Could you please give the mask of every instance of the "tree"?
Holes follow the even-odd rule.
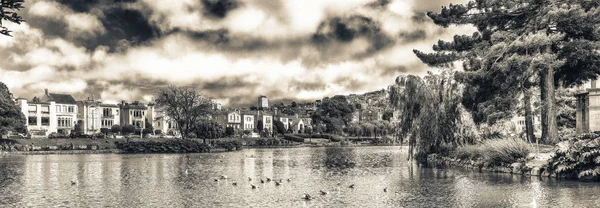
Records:
[[[143,129],[142,133],[145,135],[146,134],[152,134],[153,132],[153,130],[149,128],[144,128],[146,129]]]
[[[101,128],[100,131],[102,134],[107,135],[109,132],[110,134],[110,129],[106,128]]]
[[[122,131],[122,127],[119,125],[114,125],[111,127],[111,131],[113,134],[117,134],[121,132]]]
[[[224,127],[213,121],[207,121],[205,122],[197,122],[193,129],[193,131],[196,135],[197,137],[202,138],[204,143],[206,143],[206,139],[213,139],[225,137],[226,133],[226,131]]]
[[[294,108],[298,107],[298,105],[294,100],[291,104],[291,107]]]
[[[233,127],[226,127],[225,130],[225,135],[229,137],[234,136],[235,132]]]
[[[74,131],[76,135],[82,135],[84,131],[83,126],[83,120],[78,120],[74,127]]]
[[[264,127],[263,121],[262,120],[258,120],[257,123],[257,128],[259,132],[263,132],[262,131]]]
[[[150,122],[149,121],[147,117],[145,120],[145,126],[148,130],[149,128],[151,132],[152,131],[154,130],[153,127],[152,123]]]
[[[259,109],[255,106],[251,106],[250,109],[251,110],[257,110]]]
[[[596,1],[578,1],[556,0],[543,1],[535,0],[514,1],[504,0],[481,0],[470,2],[465,5],[452,5],[443,8],[440,14],[430,12],[426,13],[438,26],[447,27],[452,24],[461,25],[473,25],[479,30],[472,35],[457,35],[449,42],[440,40],[433,47],[434,53],[424,53],[414,49],[416,56],[429,66],[446,67],[450,66],[456,61],[463,61],[464,72],[457,74],[457,79],[466,84],[463,96],[463,104],[471,111],[476,122],[486,121],[492,123],[501,118],[505,118],[512,115],[520,97],[524,98],[524,105],[528,108],[531,91],[539,87],[542,104],[542,140],[553,143],[558,137],[555,92],[556,86],[561,85],[567,87],[580,84],[590,79],[595,79],[600,74],[599,31],[600,4]],[[525,109],[527,124],[531,124],[531,109]]]
[[[25,117],[17,105],[15,105],[14,101],[12,94],[9,90],[4,83],[0,82],[0,135],[6,134],[10,131],[12,132],[25,133],[27,132],[26,123],[26,119]]]
[[[129,135],[135,132],[136,129],[135,126],[134,126],[130,124],[126,125],[124,125],[121,130],[121,133],[124,135]]]
[[[212,101],[209,99],[204,97],[195,90],[191,88],[170,86],[161,90],[156,96],[156,102],[157,108],[164,108],[168,116],[174,120],[179,128],[182,138],[185,139],[189,134],[198,121],[207,117],[212,109]]]
[[[274,132],[281,134],[285,134],[286,132],[286,130],[284,125],[282,121],[278,120],[274,120],[273,124],[275,128],[273,129],[277,130]]]
[[[24,3],[24,0],[2,0],[0,3],[0,34],[8,36],[11,36],[12,31],[8,30],[8,28],[3,26],[2,21],[3,20],[4,20],[18,24],[22,22],[24,22],[23,18],[19,15],[17,13],[21,8],[25,8],[21,5]]]

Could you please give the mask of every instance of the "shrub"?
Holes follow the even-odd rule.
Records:
[[[124,153],[195,153],[210,152],[210,148],[208,145],[196,140],[171,140],[162,142],[150,141],[128,142],[123,142],[119,141],[115,142],[116,147]]]
[[[292,135],[290,135],[286,134],[285,136],[284,134],[284,139],[291,141],[298,142],[303,142],[306,140],[303,138],[298,136]]]
[[[585,134],[557,144],[558,148],[554,155],[549,161],[547,169],[548,171],[552,171],[556,173],[558,177],[570,179],[575,179],[591,181],[600,181],[600,136],[596,133],[589,134]]]
[[[146,128],[142,130],[144,131],[141,133],[146,134],[152,134],[153,133],[152,129]]]
[[[117,134],[121,132],[122,131],[122,127],[119,125],[113,125],[111,128],[111,132],[115,134]]]
[[[461,159],[481,160],[486,166],[508,164],[516,162],[527,157],[531,150],[528,143],[519,139],[508,138],[506,139],[486,140],[480,144],[461,146],[455,149],[453,153],[454,157]]]
[[[110,129],[106,128],[101,128],[100,131],[102,134],[107,134],[111,132]]]
[[[156,130],[153,132],[157,135],[158,135],[162,134],[162,130]]]
[[[126,125],[124,126],[123,126],[121,130],[122,134],[126,135],[131,134],[135,132],[135,126],[131,125]]]

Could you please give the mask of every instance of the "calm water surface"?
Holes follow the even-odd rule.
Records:
[[[420,168],[406,160],[406,149],[399,147],[353,147],[347,148],[249,149],[237,152],[204,154],[186,154],[123,155],[115,154],[83,155],[6,155],[0,157],[0,206],[5,207],[595,207],[600,206],[600,184],[541,180],[503,174],[476,173],[464,170]],[[283,184],[279,186],[266,181],[267,177],[277,180],[283,179]],[[316,198],[307,202],[301,198],[305,191]],[[220,175],[226,175],[228,179],[215,181]],[[320,195],[319,190],[328,191],[327,195]],[[255,184],[259,189],[251,189],[250,184]],[[355,184],[355,188],[348,188],[350,184]],[[237,182],[237,187],[231,184]]]

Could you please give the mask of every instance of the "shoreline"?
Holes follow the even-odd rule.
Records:
[[[531,158],[524,162],[517,162],[510,164],[506,164],[490,166],[485,166],[481,161],[469,160],[463,160],[451,157],[441,156],[434,154],[429,154],[427,157],[427,165],[434,166],[442,166],[442,168],[463,168],[469,170],[480,172],[503,173],[541,178],[558,179],[563,179],[555,171],[547,171],[547,160],[551,154],[547,153],[531,153],[527,158]]]

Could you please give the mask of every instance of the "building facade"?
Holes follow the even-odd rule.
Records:
[[[265,96],[262,95],[258,97],[258,107],[267,108],[268,108],[268,98]]]
[[[242,122],[243,130],[248,130],[253,131],[255,128],[255,116],[249,113],[244,113],[243,116]]]
[[[225,127],[232,127],[235,129],[240,129],[242,126],[242,119],[240,113],[237,111],[232,111],[227,114],[227,126]]]
[[[578,86],[576,96],[576,134],[588,133],[596,131],[600,131],[600,89],[597,85],[598,80],[592,80]]]
[[[147,106],[137,101],[131,103],[127,103],[123,101],[118,105],[121,114],[120,118],[120,122],[123,126],[126,125],[133,125],[137,130],[141,130],[146,128],[145,124],[147,117]]]
[[[74,128],[77,121],[77,103],[71,95],[63,94],[50,93],[45,88],[45,92],[41,99],[35,98],[31,101],[21,98],[17,99],[16,104],[21,108],[21,112],[25,115],[27,128],[28,132],[34,137],[39,136],[44,137],[53,133],[70,134]]]

